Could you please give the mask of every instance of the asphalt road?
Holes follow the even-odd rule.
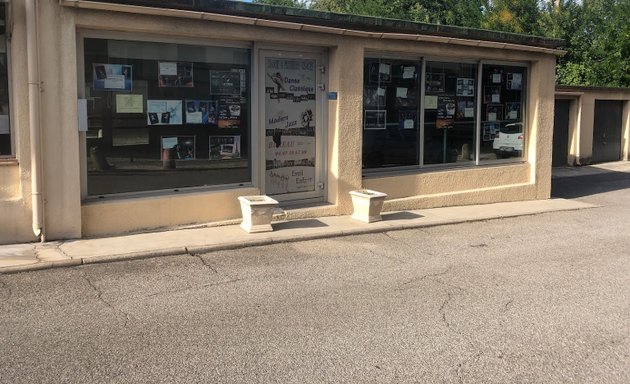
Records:
[[[595,176],[554,179],[554,194],[598,204],[598,208],[482,222],[277,245],[199,255],[184,255],[0,276],[0,383],[148,383],[175,382],[390,383],[401,382],[440,383],[630,383],[630,173],[610,173]]]

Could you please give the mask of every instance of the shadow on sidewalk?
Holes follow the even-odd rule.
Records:
[[[551,195],[555,198],[564,198],[569,199],[576,198],[625,189],[630,189],[630,173],[622,172],[611,171],[603,173],[579,176],[556,178],[552,178],[552,186]]]

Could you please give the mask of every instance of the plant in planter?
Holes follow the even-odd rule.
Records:
[[[351,196],[354,210],[352,217],[357,220],[368,223],[374,222],[382,220],[380,213],[382,209],[383,203],[388,194],[367,189],[362,189],[349,192]]]
[[[238,198],[240,202],[243,220],[240,227],[249,233],[273,231],[271,224],[271,221],[274,210],[278,205],[277,201],[265,195],[259,195],[255,196],[239,196]]]

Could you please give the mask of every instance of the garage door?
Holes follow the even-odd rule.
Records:
[[[553,133],[553,145],[552,166],[556,167],[559,166],[566,166],[567,162],[569,141],[569,113],[571,100],[556,100],[555,103],[554,124]]]
[[[621,134],[622,112],[623,105],[622,101],[610,100],[596,100],[595,105],[592,162],[596,163],[614,161],[620,160],[622,152],[621,145]]]

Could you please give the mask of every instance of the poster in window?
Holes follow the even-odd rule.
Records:
[[[503,106],[502,104],[488,104],[486,107],[486,121],[493,122],[502,120]]]
[[[486,80],[488,84],[498,84],[500,85],[502,81],[503,70],[499,68],[494,68],[489,74]]]
[[[411,110],[407,111],[399,111],[399,129],[416,129],[417,125],[417,110]]]
[[[475,103],[471,100],[459,100],[457,103],[457,110],[455,118],[458,120],[469,119],[474,118],[475,108]]]
[[[430,73],[426,73],[425,87],[427,92],[444,92],[445,76],[443,73]]]
[[[132,91],[132,65],[110,64],[105,64],[93,63],[93,89],[99,91],[107,91],[130,92]]]
[[[116,113],[122,114],[133,113],[143,113],[144,111],[143,94],[116,94]]]
[[[186,99],[185,104],[186,124],[197,124],[210,125],[208,124],[216,125],[218,120],[218,115],[217,100],[192,100]]]
[[[512,102],[510,103],[506,103],[505,106],[505,119],[508,120],[519,120],[521,115],[521,103]]]
[[[398,108],[407,108],[411,109],[417,106],[417,88],[397,87],[394,89],[396,90],[395,107]]]
[[[195,151],[195,136],[161,136],[161,158],[163,161],[168,160],[193,160],[196,158]]]
[[[521,90],[522,88],[522,74],[520,73],[508,73],[507,76],[506,89],[511,90]]]
[[[410,65],[401,65],[401,77],[405,80],[407,80],[416,79],[417,73],[416,66],[414,65],[408,66]]]
[[[501,101],[501,87],[499,86],[485,86],[484,89],[484,102],[487,103],[500,103]]]
[[[147,100],[147,124],[151,126],[158,125],[182,125],[182,100]]]
[[[453,128],[455,113],[456,115],[457,106],[455,98],[452,96],[439,96],[438,99],[437,117],[436,124],[436,128],[441,129],[446,129]]]
[[[483,123],[482,133],[482,137],[483,141],[492,141],[494,140],[499,129],[499,124],[497,123],[492,122],[488,123]]]
[[[227,129],[231,129],[240,128],[241,120],[241,108],[240,97],[234,96],[220,96],[218,102],[218,128]]]
[[[212,95],[240,95],[241,83],[240,85],[241,73],[238,71],[220,71],[210,70],[211,92]]]
[[[386,129],[386,114],[387,114],[386,110],[365,110],[364,117],[364,130],[382,130]]]
[[[265,98],[264,102],[265,120],[265,188],[267,194],[280,194],[315,191],[316,137],[317,116],[316,85],[318,69],[315,60],[298,58],[269,58],[265,58]]]
[[[364,106],[372,108],[380,107],[384,107],[386,104],[386,89],[382,87],[372,86],[373,87],[366,86],[364,89]]]
[[[392,76],[391,77],[392,66],[390,63],[384,62],[374,62],[369,64],[368,74],[370,83],[390,83]]]
[[[433,109],[437,109],[438,103],[438,96],[431,95],[427,95],[426,94],[424,102],[425,101],[424,105],[425,109],[429,110]]]
[[[470,78],[457,78],[456,89],[456,95],[466,97],[474,97],[474,79]]]
[[[159,87],[172,87],[193,88],[194,86],[193,71],[193,63],[185,62],[158,62],[158,81]]]
[[[236,135],[234,136],[210,136],[209,141],[209,160],[224,160],[241,159],[241,135]]]

